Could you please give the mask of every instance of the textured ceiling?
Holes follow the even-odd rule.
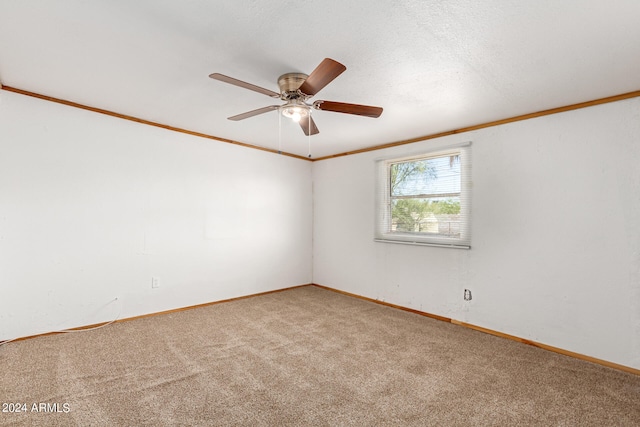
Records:
[[[307,156],[308,140],[297,125],[283,119],[280,140],[278,113],[271,112],[235,123],[225,118],[274,103],[272,98],[207,78],[213,71],[277,91],[277,77],[286,72],[310,72],[327,56],[344,64],[348,69],[313,98],[381,106],[385,112],[377,119],[320,111],[313,111],[320,134],[311,137],[311,154],[315,158],[423,136],[533,112],[640,90],[640,0],[548,0],[526,1],[502,0],[439,0],[380,2],[366,0],[291,1],[117,0],[0,0],[0,82],[4,85],[226,139]]]

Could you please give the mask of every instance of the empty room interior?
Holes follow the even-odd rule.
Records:
[[[0,345],[0,425],[634,425],[640,421],[640,4],[637,0],[540,2],[488,1],[308,2],[274,1],[0,1]]]

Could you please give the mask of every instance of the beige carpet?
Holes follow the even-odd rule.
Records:
[[[457,326],[310,286],[196,309],[114,324],[96,331],[43,337],[0,346],[1,381],[0,402],[27,404],[27,413],[0,412],[0,425],[125,426],[201,425],[301,426],[344,425],[371,426],[387,425],[598,426],[640,426],[640,377]],[[49,412],[30,412],[34,404],[44,403]]]

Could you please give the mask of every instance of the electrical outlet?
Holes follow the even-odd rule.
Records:
[[[465,289],[464,292],[464,300],[466,301],[470,301],[472,298],[471,291],[469,289]]]
[[[151,286],[153,289],[161,287],[160,286],[160,279],[157,277],[152,277],[151,284]]]

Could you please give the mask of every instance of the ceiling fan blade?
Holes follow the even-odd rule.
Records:
[[[314,108],[325,111],[329,111],[350,114],[359,115],[374,118],[378,117],[383,113],[383,108],[356,104],[320,100],[313,103]]]
[[[302,129],[307,136],[312,135],[318,134],[320,132],[319,131],[313,119],[309,114],[308,116],[301,118],[299,122]]]
[[[307,78],[302,84],[299,89],[304,94],[313,96],[332,81],[343,72],[347,69],[343,64],[329,58],[325,58]]]
[[[217,73],[213,73],[208,76],[213,79],[227,83],[244,88],[276,98],[280,98],[280,94],[270,90],[248,83],[222,74]]]
[[[276,105],[273,105],[269,106],[239,114],[228,118],[230,120],[237,121],[252,117],[261,114],[274,110],[277,110],[280,106]]]

